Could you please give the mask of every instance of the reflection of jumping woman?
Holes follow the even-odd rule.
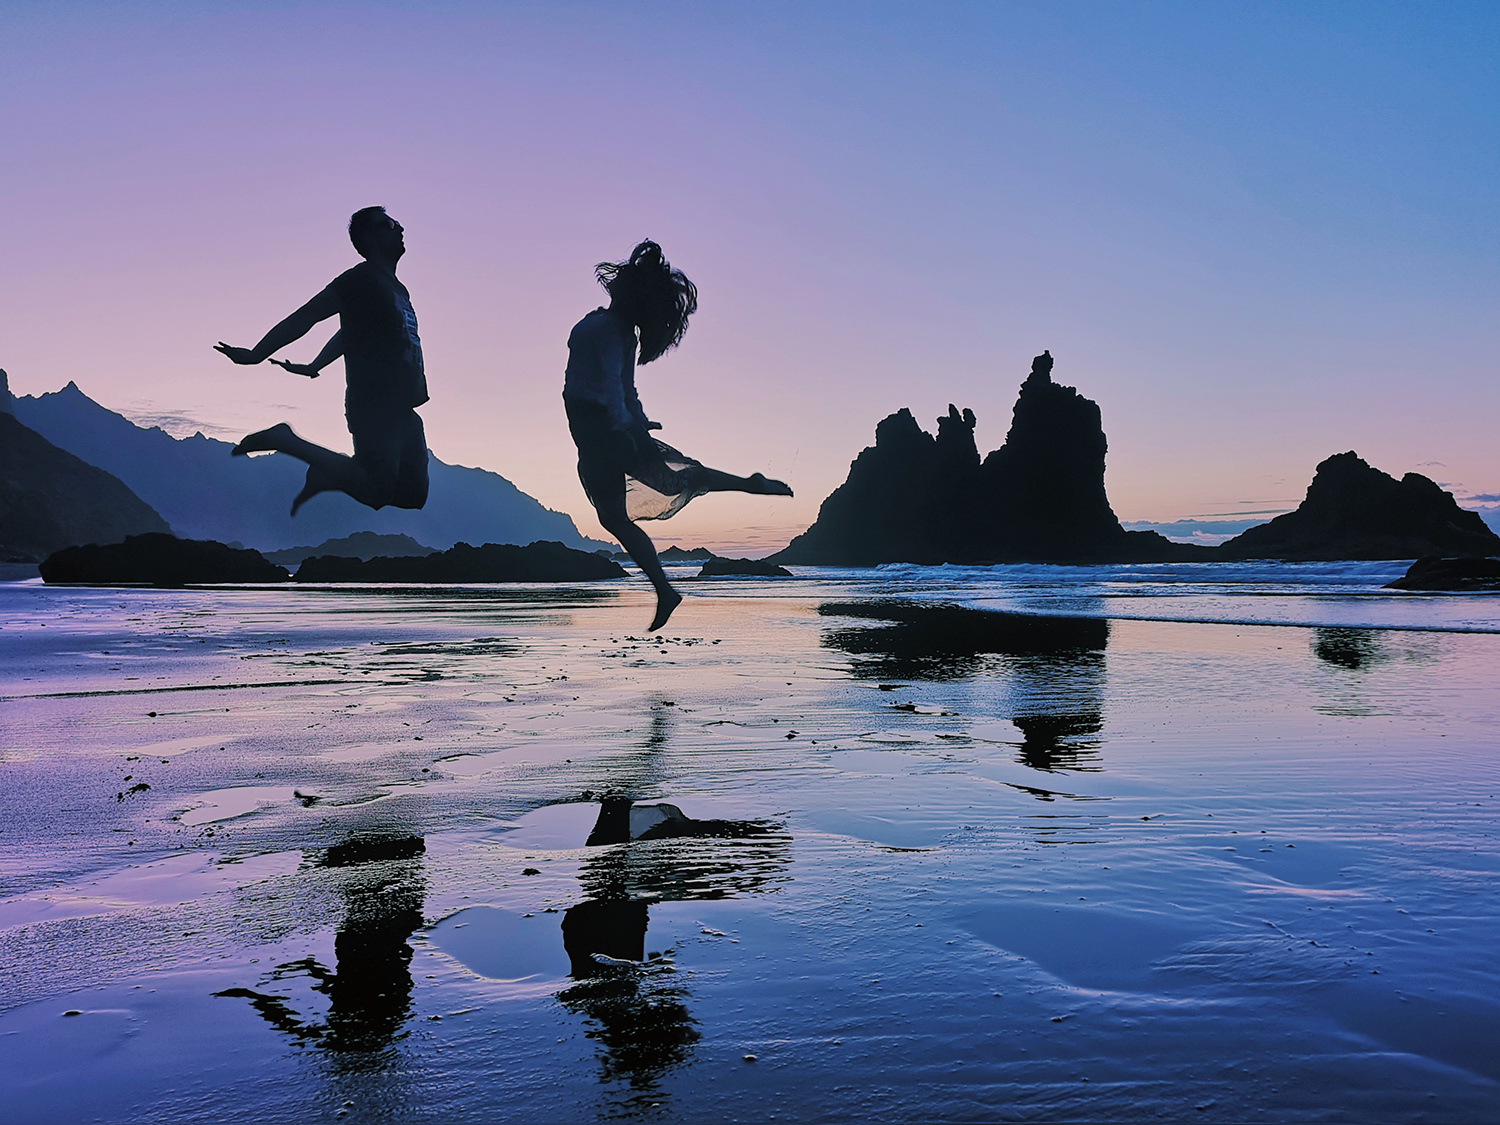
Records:
[[[657,592],[657,610],[649,629],[661,629],[682,599],[669,583],[650,539],[633,520],[668,518],[694,497],[710,491],[737,491],[755,494],[792,496],[789,486],[756,473],[747,479],[708,468],[652,438],[648,431],[660,427],[647,419],[635,390],[635,366],[653,361],[678,344],[697,305],[696,288],[680,270],[672,269],[655,242],[645,241],[636,246],[627,262],[598,264],[595,276],[610,295],[610,305],[587,314],[570,332],[564,398],[570,430],[579,453],[579,476],[604,528],[617,539],[652,582]]]

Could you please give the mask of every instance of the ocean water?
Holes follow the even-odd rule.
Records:
[[[1500,753],[1500,599],[1381,592],[1402,565],[802,569],[794,579],[683,581],[688,599],[661,639],[642,636],[651,601],[638,581],[574,587],[261,588],[164,591],[0,586],[0,1082],[0,1121],[1066,1120],[1489,1121],[1500,1115]],[[625,840],[619,824],[674,825],[676,834]]]

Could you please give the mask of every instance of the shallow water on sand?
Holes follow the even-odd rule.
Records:
[[[1500,1111],[1500,992],[1493,938],[1500,919],[1496,683],[1500,651],[1490,602],[1378,596],[1381,574],[1234,587],[1220,574],[1187,599],[1169,574],[1051,583],[901,568],[697,584],[662,640],[641,637],[649,603],[633,583],[571,588],[108,590],[0,584],[0,1084],[0,1121],[749,1120],[1493,1120]],[[1054,615],[1044,620],[973,612],[980,604]]]

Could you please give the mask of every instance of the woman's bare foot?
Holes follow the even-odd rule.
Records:
[[[748,491],[754,494],[759,494],[791,497],[794,493],[789,486],[781,481],[768,478],[760,473],[754,473],[748,479],[752,486]]]
[[[674,611],[682,602],[682,596],[670,587],[658,591],[657,609],[656,614],[648,628],[648,632],[655,632],[664,627]]]
[[[295,440],[295,436],[287,423],[281,423],[267,429],[250,434],[240,441],[231,451],[233,456],[243,456],[251,452],[282,451],[289,439]]]

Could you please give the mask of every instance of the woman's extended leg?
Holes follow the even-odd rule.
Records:
[[[763,474],[755,473],[748,477],[741,477],[700,465],[681,470],[681,475],[686,478],[690,488],[696,492],[735,491],[753,494],[792,496],[792,490],[784,482],[767,478]]]

